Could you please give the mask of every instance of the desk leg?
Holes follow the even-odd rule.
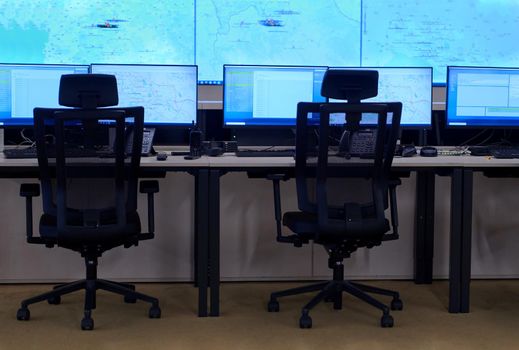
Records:
[[[471,235],[472,211],[473,171],[469,169],[462,169],[458,168],[453,170],[452,176],[451,193],[451,221],[450,254],[450,265],[449,280],[450,284],[449,307],[449,312],[454,313],[462,312],[464,313],[469,312],[470,293],[471,255]]]
[[[461,245],[462,217],[463,171],[460,167],[456,169],[453,169],[451,177],[451,208],[450,247],[449,272],[449,312],[454,313],[458,313],[460,310],[460,285],[461,281],[460,277],[461,271]]]
[[[219,256],[220,244],[220,179],[221,171],[212,169],[209,175],[209,257],[209,278],[211,299],[210,308],[210,316],[219,316],[219,298],[220,276],[220,260]]]
[[[460,269],[461,269],[460,312],[464,313],[468,313],[470,308],[470,291],[471,269],[471,245],[472,223],[472,209],[473,187],[473,171],[470,169],[464,169],[463,174],[463,210],[462,214],[463,222],[461,242],[461,256],[460,260],[461,264]]]
[[[415,283],[420,284],[428,284],[432,283],[433,258],[434,246],[434,214],[435,176],[434,172],[424,170],[417,172],[416,188],[416,202],[417,204],[415,216]]]
[[[207,300],[208,278],[208,245],[209,228],[208,224],[209,206],[207,197],[209,184],[209,173],[208,169],[200,169],[196,171],[195,180],[195,258],[196,260],[195,265],[196,281],[199,293],[199,300],[198,313],[199,317],[207,317]]]

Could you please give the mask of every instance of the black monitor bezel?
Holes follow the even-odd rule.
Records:
[[[199,106],[198,95],[198,65],[176,64],[153,64],[114,63],[91,63],[89,66],[89,74],[94,74],[92,71],[92,67],[97,65],[98,66],[135,66],[158,67],[194,67],[196,74],[196,105],[195,122],[198,126],[199,122],[199,111],[198,104]],[[166,130],[179,129],[184,129],[192,126],[194,123],[156,123],[148,122],[147,123],[145,119],[144,126],[149,127],[158,128]],[[146,116],[146,110],[145,113]]]
[[[296,126],[296,116],[294,115],[294,125],[226,125],[225,120],[225,71],[226,67],[263,67],[267,68],[269,67],[292,68],[314,68],[328,70],[330,66],[314,65],[276,65],[270,64],[266,65],[260,64],[223,64],[223,75],[222,94],[222,127],[226,129],[255,129],[259,130],[272,129],[291,129],[295,130]]]
[[[90,74],[90,64],[60,64],[54,63],[50,64],[44,63],[10,63],[2,62],[0,65],[0,70],[4,66],[9,66],[32,67],[74,67],[85,68],[87,73]],[[29,123],[24,123],[16,124],[1,122],[0,128],[7,129],[23,129],[35,126],[33,122]],[[33,118],[23,118],[28,121],[30,120],[33,121]]]
[[[404,130],[432,130],[433,118],[433,93],[434,87],[433,78],[434,68],[430,66],[339,66],[341,67],[334,66],[330,66],[329,69],[356,69],[367,70],[390,69],[429,69],[431,73],[431,100],[430,117],[429,124],[402,124],[401,122],[400,128]],[[386,101],[389,102],[395,102],[393,101]]]
[[[509,70],[515,70],[519,72],[519,67],[506,67],[484,66],[466,66],[449,65],[447,68],[446,86],[445,117],[445,128],[452,129],[464,129],[468,130],[470,129],[474,130],[497,129],[519,129],[519,124],[511,126],[501,125],[450,125],[448,116],[449,108],[448,110],[449,96],[449,87],[450,75],[449,73],[451,68],[474,69],[486,69]]]

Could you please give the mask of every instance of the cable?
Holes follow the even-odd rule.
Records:
[[[467,144],[475,139],[476,139],[489,130],[490,129],[484,129],[472,137],[465,141],[460,144],[459,146],[462,146],[467,145]]]
[[[491,140],[495,133],[495,130],[492,130],[491,134],[485,139],[477,144],[475,145],[477,146],[481,146],[485,144],[487,142]]]

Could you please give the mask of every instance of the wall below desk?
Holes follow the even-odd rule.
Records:
[[[272,199],[272,186],[270,182],[258,179],[248,179],[244,173],[231,173],[221,177],[221,274],[223,280],[258,280],[315,279],[328,276],[326,254],[320,246],[299,248],[275,242],[275,226]],[[100,277],[134,281],[184,281],[193,279],[193,177],[183,173],[168,173],[166,178],[160,180],[161,191],[156,198],[156,238],[129,249],[117,248],[106,253],[100,261]],[[472,262],[472,275],[476,278],[519,278],[517,255],[519,249],[519,216],[516,209],[519,205],[519,179],[489,179],[476,172],[474,179],[474,196]],[[19,184],[28,180],[0,179],[0,189],[3,199],[0,203],[2,217],[0,255],[0,282],[52,282],[82,278],[84,273],[83,261],[77,253],[58,248],[49,249],[39,245],[30,245],[25,242],[25,202],[19,195]],[[398,188],[399,214],[401,239],[370,250],[360,250],[346,262],[346,273],[351,277],[361,279],[368,278],[409,279],[413,277],[415,188],[415,178],[403,179],[403,185]],[[437,176],[435,236],[434,277],[445,278],[448,273],[449,239],[450,179]],[[283,210],[296,209],[295,182],[282,183]],[[146,208],[145,197],[141,196],[140,209],[144,221]],[[36,214],[42,206],[36,199],[34,207]]]

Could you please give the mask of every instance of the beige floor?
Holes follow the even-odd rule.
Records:
[[[380,313],[350,297],[345,297],[343,311],[334,311],[329,304],[318,306],[312,314],[314,326],[310,331],[298,329],[299,308],[308,300],[309,296],[298,296],[281,299],[281,312],[268,314],[264,307],[270,291],[292,287],[297,283],[224,283],[221,292],[221,316],[217,318],[196,318],[197,290],[188,284],[138,284],[139,290],[160,297],[163,317],[157,320],[147,319],[147,305],[140,303],[129,305],[123,304],[120,297],[101,292],[98,298],[98,308],[94,311],[95,330],[91,332],[81,331],[79,325],[82,314],[82,293],[64,297],[62,304],[58,306],[41,303],[31,307],[31,320],[27,322],[16,321],[15,316],[20,300],[48,289],[49,285],[0,285],[0,349],[244,349],[361,349],[365,350],[388,349],[519,349],[519,281],[473,281],[472,286],[472,308],[469,314],[447,314],[447,282],[436,282],[432,285],[416,285],[406,282],[376,282],[372,284],[400,291],[405,303],[404,311],[394,313],[395,327],[389,330],[378,327]]]

